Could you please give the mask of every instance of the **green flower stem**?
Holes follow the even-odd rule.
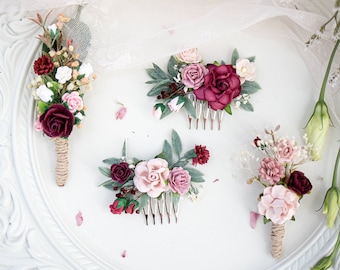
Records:
[[[340,157],[340,146],[339,148],[335,164],[334,169],[332,183],[332,187],[336,187],[337,185],[338,169]]]
[[[331,55],[329,60],[325,75],[322,85],[319,97],[319,101],[324,101],[324,97],[327,84],[329,75],[331,69],[335,54],[339,45],[340,41],[338,38],[334,47]]]
[[[333,260],[339,249],[340,245],[340,229],[339,231],[336,243],[330,255],[329,256],[331,261],[333,261]]]

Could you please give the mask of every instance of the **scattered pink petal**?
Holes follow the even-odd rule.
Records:
[[[126,250],[124,250],[121,255],[124,259],[126,256]]]
[[[77,226],[81,226],[83,222],[83,217],[81,212],[80,211],[76,214],[75,219],[76,217],[76,222]]]
[[[125,116],[127,109],[127,108],[123,106],[123,107],[120,108],[116,114],[116,119],[119,120],[123,119]]]
[[[219,179],[216,179],[212,182],[214,183],[219,181]]]
[[[257,220],[259,216],[259,213],[258,213],[251,211],[250,214],[250,225],[252,229],[255,229]]]

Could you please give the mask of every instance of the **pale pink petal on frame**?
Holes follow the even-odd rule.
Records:
[[[124,250],[121,255],[124,259],[126,256],[127,251],[125,250]]]
[[[126,107],[121,107],[116,114],[116,119],[119,120],[123,119],[125,116],[127,109]]]
[[[255,229],[257,220],[259,216],[259,213],[258,213],[251,211],[250,214],[250,225],[252,229]]]
[[[81,212],[80,211],[76,214],[75,219],[76,217],[76,222],[77,226],[81,226],[83,222],[83,217]]]

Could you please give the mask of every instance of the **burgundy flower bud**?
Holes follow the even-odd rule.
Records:
[[[110,206],[109,205],[111,213],[114,214],[120,214],[122,213],[126,206],[127,202],[126,198],[120,198],[116,199]]]

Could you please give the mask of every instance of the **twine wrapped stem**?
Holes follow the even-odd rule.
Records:
[[[57,158],[56,161],[56,172],[55,170],[56,176],[56,181],[57,185],[61,187],[64,186],[67,180],[69,171],[68,167],[69,163],[68,158],[68,140],[64,138],[58,137],[56,138],[55,139],[55,149]]]
[[[271,239],[272,247],[272,254],[273,258],[277,258],[281,257],[282,253],[282,244],[285,233],[285,224],[276,224],[272,223]]]

